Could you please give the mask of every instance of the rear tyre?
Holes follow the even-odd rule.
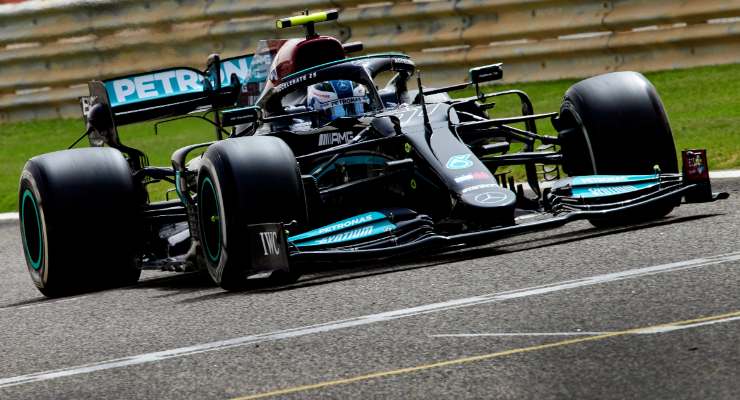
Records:
[[[617,72],[598,76],[581,81],[568,89],[561,107],[558,125],[563,155],[563,170],[572,176],[599,174],[652,174],[657,166],[663,173],[677,173],[678,169],[674,140],[662,102],[654,86],[641,74],[634,72]],[[624,216],[618,220],[589,220],[595,226],[618,225],[663,217],[678,205],[678,201],[668,201],[646,210]]]
[[[298,221],[305,222],[306,211],[301,179],[294,153],[281,139],[267,136],[251,136],[230,139],[216,143],[208,148],[203,157],[198,177],[198,209],[201,242],[208,272],[215,283],[227,290],[236,290],[244,288],[247,282],[246,278],[251,271],[251,258],[246,226],[254,224]],[[290,275],[297,277],[297,273],[291,270]]]
[[[21,175],[19,195],[19,214],[22,243],[28,270],[34,283],[43,294],[49,297],[63,296],[106,287],[129,285],[138,281],[140,270],[136,258],[138,247],[136,237],[140,235],[141,221],[137,191],[128,163],[119,151],[111,148],[84,148],[56,152],[34,157],[26,163]]]

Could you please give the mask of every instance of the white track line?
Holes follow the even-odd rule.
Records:
[[[710,171],[710,179],[724,179],[739,178],[740,176],[740,170],[719,170],[717,171]]]
[[[689,324],[673,324],[658,326],[637,330],[633,333],[638,334],[655,334],[671,332],[680,330],[709,325],[728,322],[740,320],[740,316],[736,316],[720,319],[707,321]]]
[[[7,213],[0,213],[0,222],[5,221],[16,221],[19,219],[18,214],[17,212],[11,212]]]
[[[378,323],[430,313],[495,302],[544,294],[663,273],[721,264],[740,260],[740,252],[725,254],[666,264],[623,271],[509,291],[430,304],[313,325],[199,344],[189,346],[86,364],[10,377],[0,379],[0,388],[36,382],[118,368],[155,362],[207,352],[222,350],[236,347],[309,335]]]
[[[616,333],[614,332],[520,332],[522,333],[513,332],[511,333],[471,333],[449,334],[434,334],[428,335],[428,337],[439,338],[469,338],[492,337],[534,337],[543,336],[547,337],[554,336],[595,336]],[[689,324],[670,324],[635,330],[629,334],[645,335],[665,333],[709,325],[740,320],[740,316],[734,316],[725,318],[695,323]]]

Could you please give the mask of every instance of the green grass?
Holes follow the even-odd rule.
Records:
[[[26,161],[35,155],[68,148],[84,131],[83,120],[56,120],[34,121],[0,125],[0,212],[17,210],[17,189],[20,173]],[[155,136],[151,122],[121,127],[119,131],[122,142],[130,146],[144,150],[149,157],[151,165],[171,166],[170,157],[173,151],[186,145],[214,140],[215,134],[212,126],[202,121],[189,119],[174,121],[160,126]],[[166,184],[156,184],[149,188],[153,199],[162,199],[165,191],[172,185]],[[87,145],[87,139],[84,139],[78,147]]]
[[[678,151],[687,148],[708,148],[710,169],[740,168],[740,80],[735,79],[740,75],[740,63],[726,66],[708,67],[646,74],[658,89],[669,115]],[[0,125],[0,211],[9,211],[17,209],[17,189],[19,174],[26,160],[35,155],[67,148],[84,130],[81,119],[21,122]],[[159,133],[156,137],[150,123],[121,127],[120,134],[122,141],[128,145],[142,149],[148,154],[152,165],[170,165],[170,154],[177,148],[188,144],[212,140],[214,136],[212,127],[202,121],[190,120],[180,120],[160,126]],[[502,90],[514,88],[526,91],[533,100],[535,112],[558,111],[562,96],[567,89],[575,80],[558,81],[495,86],[486,90]],[[501,98],[492,116],[514,115],[519,113],[518,100]],[[548,120],[538,121],[540,132],[554,134]],[[167,188],[163,185],[158,185],[153,191],[159,199]],[[456,93],[463,96],[469,93]]]
[[[740,81],[736,79],[740,74],[740,64],[651,73],[644,74],[656,87],[665,106],[671,125],[679,158],[681,150],[689,148],[707,148],[710,168],[714,170],[736,168],[740,167]],[[554,112],[558,111],[564,92],[578,80],[560,80],[556,81],[489,86],[484,91],[495,91],[511,89],[519,89],[528,93],[532,99],[535,113]],[[510,115],[520,113],[519,103],[516,97],[508,96],[497,100],[497,107],[489,114],[493,117]],[[539,133],[556,134],[548,119],[538,121]],[[460,95],[474,95],[472,91],[460,92]]]

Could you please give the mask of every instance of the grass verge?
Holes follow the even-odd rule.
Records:
[[[645,74],[658,89],[668,113],[678,151],[687,148],[708,148],[710,169],[740,168],[740,87],[740,81],[734,78],[740,75],[740,64],[651,73]],[[84,130],[81,119],[33,121],[0,125],[0,212],[17,210],[17,188],[20,171],[27,160],[35,155],[67,148]],[[204,122],[195,120],[181,120],[162,125],[159,130],[159,134],[155,136],[151,123],[139,124],[120,128],[120,135],[125,144],[145,150],[152,165],[168,165],[172,151],[184,145],[211,140],[214,136],[212,127]],[[486,90],[521,89],[528,93],[533,100],[535,112],[558,111],[563,93],[577,80],[556,81],[497,86]],[[513,98],[500,101],[491,116],[515,115],[519,113],[517,101]],[[547,119],[537,123],[541,132],[555,134]],[[152,190],[159,198],[166,189],[162,184]],[[468,95],[473,92],[461,92],[456,95]]]

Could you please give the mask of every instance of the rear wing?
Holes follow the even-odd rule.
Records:
[[[87,112],[91,106],[100,103],[107,105],[115,126],[125,125],[148,120],[164,118],[181,115],[200,109],[227,107],[235,104],[241,88],[248,83],[264,81],[266,77],[259,71],[252,71],[254,54],[249,54],[221,60],[216,54],[208,58],[208,67],[205,72],[186,67],[178,67],[118,77],[102,81],[92,81],[88,83],[90,95],[80,99],[84,118],[87,122]]]

